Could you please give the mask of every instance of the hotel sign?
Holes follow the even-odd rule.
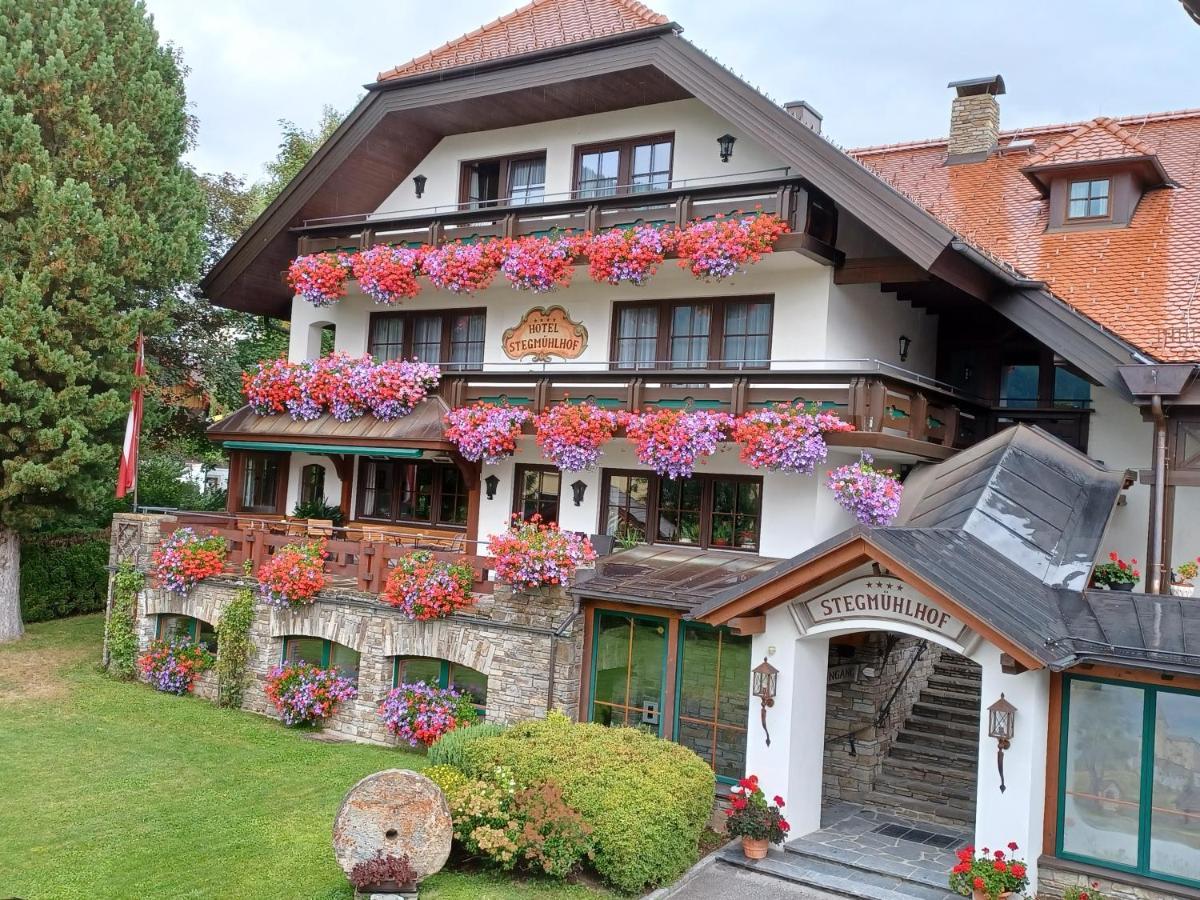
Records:
[[[902,581],[893,577],[872,575],[853,579],[817,597],[796,604],[797,610],[810,626],[852,619],[871,619],[901,622],[955,638],[964,631],[964,623],[939,607],[931,600]]]
[[[518,324],[503,333],[503,351],[510,359],[517,360],[529,359],[540,362],[548,362],[552,356],[571,361],[581,356],[588,344],[588,333],[585,326],[573,320],[562,306],[557,305],[549,307],[535,307],[526,312]]]

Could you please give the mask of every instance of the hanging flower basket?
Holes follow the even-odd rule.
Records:
[[[537,514],[524,522],[515,514],[510,530],[492,537],[489,542],[489,555],[493,557],[496,575],[499,580],[517,589],[532,589],[547,586],[566,585],[579,566],[594,561],[596,554],[588,538],[574,533],[561,531],[555,523],[543,524]]]
[[[450,411],[444,418],[446,439],[454,444],[465,459],[473,462],[482,461],[490,464],[498,462],[513,454],[524,423],[530,419],[531,413],[523,408],[482,402]]]
[[[591,237],[586,246],[589,263],[589,276],[596,282],[616,285],[626,282],[638,286],[643,284],[656,273],[672,246],[674,235],[670,229],[660,229],[650,225],[640,225],[633,228],[621,230],[614,229]]]
[[[152,642],[147,650],[139,659],[138,664],[143,677],[158,691],[183,695],[193,691],[195,677],[211,668],[215,662],[215,657],[203,646],[184,639],[177,639],[172,641],[158,640]]]
[[[426,248],[422,260],[422,271],[436,287],[460,294],[471,294],[486,289],[492,282],[499,268],[503,254],[501,243],[492,239],[469,244],[458,242]]]
[[[763,255],[772,252],[775,241],[789,230],[787,225],[775,215],[762,213],[728,218],[718,216],[714,219],[694,221],[679,232],[676,243],[680,266],[689,270],[697,277],[706,280],[721,280],[744,271],[747,265],[759,261]]]
[[[312,603],[319,592],[328,585],[328,577],[324,570],[326,556],[325,541],[321,540],[301,545],[289,545],[279,550],[260,566],[256,576],[259,582],[259,600],[265,604],[280,608],[299,608]]]
[[[744,414],[733,421],[730,435],[741,447],[739,454],[742,461],[753,468],[810,475],[817,465],[827,458],[827,447],[823,434],[840,431],[852,431],[854,427],[831,413],[819,413],[802,405],[783,403]]]
[[[854,515],[858,522],[866,525],[881,526],[889,524],[899,512],[902,492],[902,485],[891,469],[879,469],[874,466],[872,457],[864,451],[859,462],[839,467],[828,473],[828,485],[839,505]]]
[[[465,562],[454,563],[436,560],[429,551],[417,551],[399,560],[389,574],[385,587],[380,596],[383,601],[398,609],[412,621],[425,621],[445,617],[473,604],[474,570]]]
[[[394,305],[417,296],[420,290],[417,278],[421,268],[422,249],[378,245],[370,249],[359,252],[350,257],[351,270],[361,290],[378,304]]]
[[[501,271],[515,289],[541,293],[549,292],[569,285],[574,271],[574,258],[579,250],[582,239],[565,235],[556,237],[542,237],[528,236],[503,243]]]
[[[151,574],[157,586],[168,591],[185,595],[200,581],[210,576],[219,574],[223,571],[228,550],[225,538],[215,534],[202,537],[191,527],[184,527],[176,530],[153,551],[151,557]]]
[[[350,263],[348,258],[331,253],[321,253],[296,257],[290,264],[287,275],[288,283],[292,290],[316,307],[330,306],[346,294],[346,281],[350,274]]]
[[[421,682],[401,684],[389,692],[379,708],[379,713],[387,730],[411,746],[430,746],[449,731],[472,724],[478,719],[478,713],[472,704],[470,696],[454,689],[443,689]]]
[[[352,680],[345,677],[335,668],[327,669],[301,661],[273,667],[268,673],[265,683],[265,692],[287,726],[315,726],[334,713],[342,701],[356,699],[358,692]]]
[[[549,407],[534,419],[537,443],[544,455],[562,471],[577,472],[595,467],[602,454],[602,447],[612,439],[620,423],[618,415],[589,402],[573,404],[565,402]]]
[[[689,477],[699,462],[716,452],[720,443],[725,437],[731,421],[727,414],[704,411],[689,411],[674,409],[662,409],[638,414],[626,414],[622,417],[628,437],[634,442],[637,455],[641,463],[654,469],[659,475],[675,478]]]

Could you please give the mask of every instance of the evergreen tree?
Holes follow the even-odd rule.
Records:
[[[131,0],[0,0],[0,511],[0,641],[21,635],[18,577],[20,534],[101,503],[112,491],[132,376],[134,337],[139,326],[151,333],[165,320],[154,311],[193,277],[200,259],[203,204],[194,174],[179,162],[191,136],[180,69],[172,51],[162,46],[142,3]]]

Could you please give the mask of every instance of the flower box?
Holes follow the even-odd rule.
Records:
[[[828,485],[839,505],[854,516],[861,524],[879,526],[889,525],[899,512],[903,485],[890,469],[875,468],[871,455],[864,452],[859,462],[839,467],[828,473]]]
[[[531,414],[523,408],[482,402],[450,411],[444,418],[444,437],[456,446],[460,454],[469,461],[475,462],[496,463],[513,454],[524,423],[529,420]]]

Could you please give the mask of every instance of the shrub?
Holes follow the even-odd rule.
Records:
[[[441,789],[444,794],[448,795],[453,791],[471,782],[459,769],[449,765],[434,765],[426,768],[421,773],[432,781]]]
[[[24,541],[21,550],[20,575],[21,611],[23,622],[31,623],[102,610],[107,598],[109,542],[107,531],[82,531],[30,537]]]
[[[465,750],[470,743],[478,739],[502,735],[505,731],[505,727],[495,723],[484,722],[461,728],[457,728],[444,734],[429,748],[428,759],[432,767],[452,767],[464,772],[466,763]]]
[[[249,678],[249,662],[254,650],[254,646],[249,636],[255,615],[255,600],[250,588],[239,588],[233,598],[221,613],[217,626],[218,644],[220,651],[216,665],[218,688],[218,705],[230,708],[240,708]]]
[[[113,599],[106,626],[105,640],[108,653],[108,671],[120,679],[133,679],[136,670],[138,639],[134,623],[136,612],[137,596],[144,586],[145,577],[128,562],[121,562],[113,578]]]
[[[578,812],[565,803],[561,789],[556,783],[549,781],[520,791],[514,796],[513,805],[516,818],[521,827],[517,841],[521,857],[529,868],[559,879],[566,878],[584,857],[592,853],[592,829]]]
[[[139,668],[144,678],[159,691],[182,695],[193,691],[195,676],[213,667],[214,658],[206,647],[186,639],[169,641],[155,640],[139,660]]]
[[[595,869],[616,888],[632,893],[676,878],[696,860],[699,837],[709,817],[713,800],[714,776],[710,767],[690,750],[633,728],[612,728],[593,723],[575,724],[558,712],[542,720],[525,722],[497,735],[471,740],[462,750],[464,773],[478,777],[498,765],[509,766],[517,780],[528,785],[552,781],[561,786],[563,797],[593,829]]]

